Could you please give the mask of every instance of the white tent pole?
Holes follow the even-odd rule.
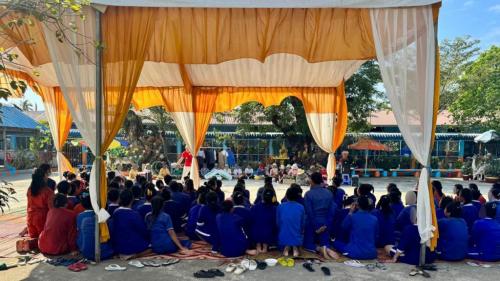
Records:
[[[100,168],[102,159],[101,158],[102,120],[102,54],[101,47],[99,46],[102,41],[101,26],[101,12],[96,9],[95,11],[96,15],[96,39],[99,43],[96,49],[96,85],[95,94],[96,116],[96,136],[95,167],[94,165],[96,180],[96,200],[98,205],[100,206],[101,172]],[[95,228],[95,261],[100,263],[100,236],[99,221],[96,213]]]

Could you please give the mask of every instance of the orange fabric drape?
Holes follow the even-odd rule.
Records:
[[[108,9],[103,16],[102,26],[104,47],[103,52],[103,121],[104,133],[101,145],[101,157],[105,153],[121,127],[129,109],[133,94],[143,66],[149,40],[154,29],[154,23],[156,19],[156,13],[154,9],[121,7],[116,7]],[[100,201],[101,207],[105,208],[107,201],[107,189],[105,163],[101,160],[101,176]],[[109,241],[109,233],[106,223],[100,223],[101,241]]]

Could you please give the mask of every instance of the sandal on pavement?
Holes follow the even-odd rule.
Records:
[[[257,261],[257,267],[259,270],[263,270],[267,268],[267,263],[262,261]]]
[[[277,258],[279,259],[277,260],[280,265],[286,267],[288,266],[287,259],[284,257],[279,257],[281,258]]]
[[[246,271],[246,268],[240,265],[237,265],[235,271],[234,269],[234,274],[239,275],[240,275]]]
[[[368,264],[365,266],[367,270],[371,272],[375,271],[376,267],[376,265],[374,264]]]
[[[176,258],[172,259],[168,259],[161,263],[162,266],[167,266],[175,264],[180,262],[180,259]]]
[[[122,271],[126,270],[126,267],[121,267],[120,265],[116,264],[111,264],[107,266],[106,265],[105,270],[110,271]]]
[[[235,270],[237,266],[235,263],[232,263],[228,264],[225,270],[227,273],[231,273],[231,272],[235,271]]]
[[[383,270],[387,270],[387,268],[383,263],[377,262],[375,264],[376,268]]]
[[[344,261],[344,264],[352,267],[359,268],[365,267],[366,266],[357,260],[346,260],[348,261]]]
[[[204,270],[200,270],[196,272],[192,275],[196,278],[214,278],[215,276],[216,275],[212,272]]]
[[[208,272],[212,273],[216,276],[220,277],[224,277],[226,275],[223,272],[218,269],[209,269]]]
[[[312,268],[312,263],[309,261],[303,263],[303,267],[310,272],[314,272],[315,271],[313,267]]]
[[[294,259],[293,258],[290,258],[286,259],[287,266],[290,267],[294,267],[295,263]]]
[[[331,276],[331,272],[330,269],[324,266],[320,268],[324,275],[327,276]]]
[[[133,260],[128,263],[128,264],[134,267],[139,268],[143,268],[144,266],[144,264],[137,260]]]
[[[80,272],[81,270],[76,263],[74,264],[72,264],[67,267],[70,271],[76,272]]]

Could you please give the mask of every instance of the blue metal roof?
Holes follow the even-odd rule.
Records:
[[[21,129],[33,129],[31,130],[37,129],[40,125],[30,117],[25,114],[19,109],[13,106],[2,105],[0,108],[0,127],[16,128]]]

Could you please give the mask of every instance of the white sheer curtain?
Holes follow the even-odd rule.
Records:
[[[435,58],[436,46],[432,9],[431,5],[422,7],[386,9],[374,9],[370,10],[373,33],[377,57],[386,91],[399,128],[405,141],[415,157],[425,167],[421,173],[419,181],[417,208],[418,227],[422,243],[428,243],[433,235],[434,227],[432,223],[431,204],[434,204],[429,199],[430,156],[433,130]]]
[[[89,7],[85,10],[86,16],[85,21],[77,19],[72,19],[70,15],[65,20],[69,21],[73,20],[77,25],[78,32],[68,32],[69,40],[74,46],[66,42],[62,43],[58,41],[53,30],[49,27],[44,26],[44,32],[51,58],[55,69],[59,84],[72,116],[82,136],[88,144],[91,151],[96,151],[98,143],[96,143],[96,130],[95,83],[96,69],[95,63],[96,55],[94,43],[95,37],[95,11]],[[89,189],[93,209],[98,216],[99,222],[105,222],[110,215],[103,209],[99,207],[97,200],[97,194],[95,174],[96,169],[92,169],[92,171]],[[78,45],[78,50],[74,47]]]
[[[334,153],[336,149],[333,142],[334,138],[335,128],[337,120],[336,113],[306,113],[306,118],[310,132],[317,145],[323,150],[328,153],[327,172],[328,181],[330,182],[335,176],[335,157]]]

